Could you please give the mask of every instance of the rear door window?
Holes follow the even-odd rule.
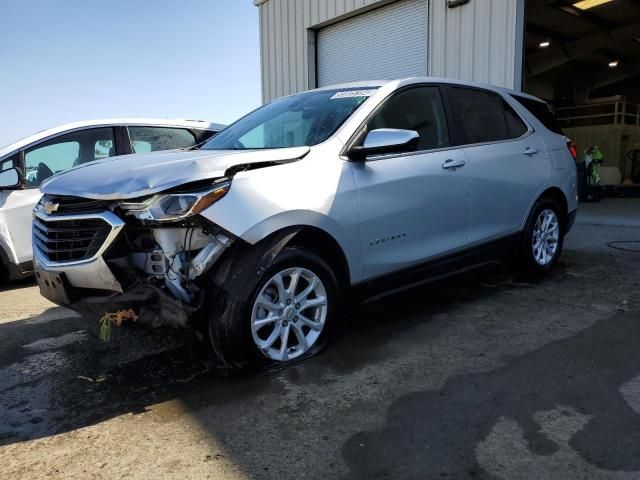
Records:
[[[474,89],[462,87],[450,87],[449,92],[450,101],[459,127],[462,132],[462,141],[466,144],[474,144],[508,140],[511,136],[505,113],[503,98],[495,93],[479,89]]]
[[[162,127],[135,127],[128,127],[128,129],[133,153],[142,153],[191,147],[197,143],[194,134],[189,130],[180,128]]]

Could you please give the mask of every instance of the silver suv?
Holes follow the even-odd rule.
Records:
[[[547,105],[534,97],[502,89],[435,78],[416,78],[384,82],[365,82],[325,88],[278,99],[243,117],[197,150],[140,156],[135,162],[123,157],[76,168],[43,184],[44,197],[34,211],[34,253],[41,294],[57,303],[97,315],[133,307],[140,323],[152,325],[202,326],[218,357],[230,367],[259,362],[288,362],[314,353],[322,346],[344,300],[396,289],[506,257],[528,272],[541,275],[555,266],[576,212],[576,168],[566,139],[556,127]]]

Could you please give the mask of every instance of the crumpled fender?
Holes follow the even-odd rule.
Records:
[[[78,166],[47,179],[40,188],[43,193],[53,195],[68,195],[99,200],[116,200],[136,198],[154,194],[176,187],[194,182],[217,178],[247,170],[297,161],[309,153],[309,147],[293,147],[283,149],[230,151],[198,150],[178,151],[174,150],[112,157]]]
[[[266,269],[270,267],[277,256],[296,235],[304,228],[300,226],[286,229],[253,245],[239,241],[227,250],[215,268],[214,283],[217,289],[223,290],[230,296],[239,301],[246,301],[255,288],[256,284]]]

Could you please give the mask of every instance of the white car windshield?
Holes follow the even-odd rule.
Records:
[[[359,107],[376,91],[376,87],[337,89],[316,91],[285,97],[274,101],[252,112],[225,129],[204,145],[201,149],[214,150],[240,150],[282,148],[316,145],[328,139],[346,120]]]

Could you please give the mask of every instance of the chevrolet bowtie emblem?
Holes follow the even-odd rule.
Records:
[[[55,203],[50,201],[48,201],[44,203],[42,207],[46,214],[50,215],[51,214],[57,212],[57,211],[59,207],[59,203]]]

